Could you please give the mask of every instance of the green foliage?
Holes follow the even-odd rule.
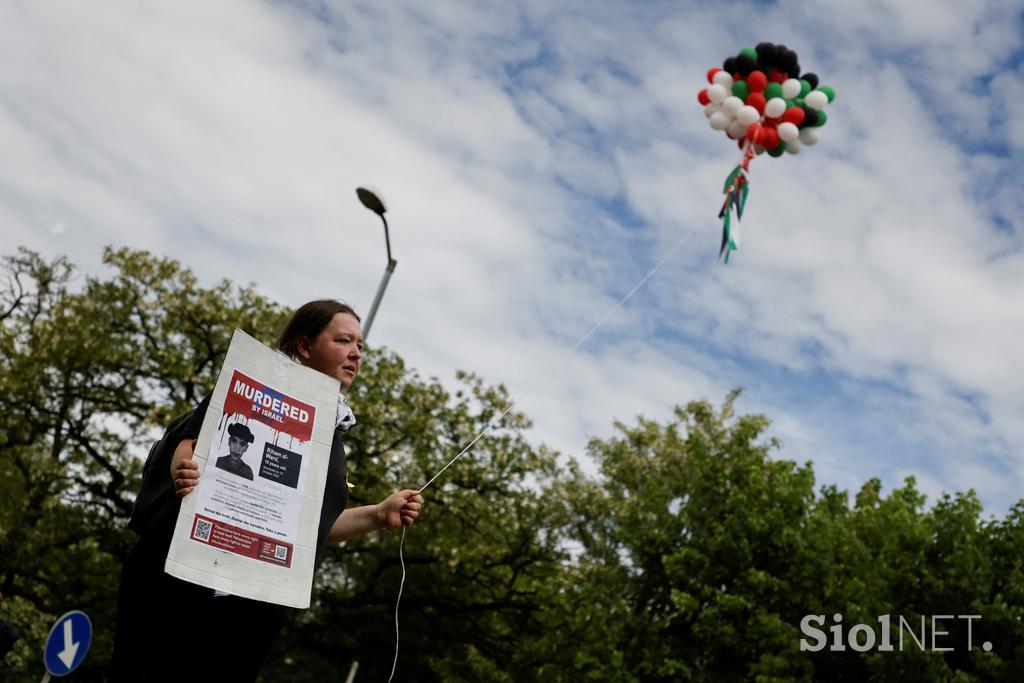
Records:
[[[670,681],[794,681],[1021,680],[1024,627],[1021,623],[1021,505],[1003,522],[985,522],[974,492],[944,497],[929,511],[912,478],[883,498],[879,480],[866,482],[851,507],[845,493],[826,486],[815,496],[812,467],[769,457],[775,442],[759,440],[768,423],[760,416],[733,416],[734,392],[719,412],[706,402],[694,402],[676,411],[675,420],[664,426],[640,418],[636,426],[618,425],[619,437],[590,443],[590,455],[601,467],[596,479],[576,473],[567,491],[572,540],[580,546],[579,558],[556,595],[565,608],[549,610],[548,629],[580,645],[549,680]],[[975,615],[972,651],[967,650],[966,620],[947,620],[938,644],[954,650],[921,652],[908,646],[901,652],[800,652],[800,619],[809,614],[825,615],[827,629],[838,612],[846,625],[877,624],[879,614],[919,624],[921,615]],[[986,639],[995,645],[989,654],[979,648]]]
[[[85,608],[98,628],[91,654],[76,676],[81,680],[100,679],[110,653],[119,564],[135,538],[124,528],[142,472],[139,457],[169,417],[194,404],[214,380],[235,326],[262,337],[281,323],[283,310],[247,288],[236,288],[225,282],[207,290],[198,286],[194,275],[175,262],[124,249],[105,251],[104,262],[117,271],[111,279],[89,278],[78,284],[71,264],[61,257],[49,262],[26,249],[4,259],[5,288],[0,291],[0,582],[0,618],[11,618],[26,635],[4,661],[19,679],[39,670],[39,646],[54,618],[71,607]]]
[[[528,417],[510,411],[508,393],[469,373],[458,373],[455,390],[421,377],[392,352],[371,349],[350,395],[360,423],[347,436],[353,505],[375,502],[399,487],[421,487],[493,421],[493,428],[425,491],[425,512],[404,539],[407,575],[400,612],[401,650],[396,679],[431,681],[1024,681],[1024,500],[1002,520],[985,519],[974,492],[943,496],[928,509],[912,478],[885,495],[879,480],[869,480],[853,498],[833,486],[816,487],[812,466],[776,458],[764,416],[734,414],[735,392],[718,408],[699,400],[677,408],[670,421],[618,424],[615,437],[589,443],[587,465],[527,442]],[[96,643],[75,680],[102,680],[110,653],[119,564],[135,539],[124,527],[139,480],[142,456],[169,418],[197,402],[213,383],[235,326],[269,343],[285,319],[282,306],[225,281],[206,288],[180,263],[129,250],[107,250],[108,277],[79,278],[65,259],[48,261],[24,249],[3,260],[6,282],[0,298],[0,616],[17,624],[24,636],[0,665],[3,680],[34,680],[41,676],[40,647],[52,620],[67,609],[85,609],[96,626]],[[377,533],[329,549],[316,581],[313,608],[299,613],[269,657],[261,681],[341,680],[358,660],[358,680],[387,680],[394,650],[394,603],[400,579],[398,533]],[[888,614],[914,624],[927,615],[977,615],[968,652],[964,621],[946,621],[948,652],[895,651],[800,651],[802,617],[823,614],[827,630],[837,612],[846,627]]]

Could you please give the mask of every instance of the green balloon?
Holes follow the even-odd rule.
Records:
[[[803,79],[798,80],[801,88],[799,97],[803,97],[811,91],[811,87],[809,82]]]
[[[740,50],[740,54],[749,56],[753,61],[758,62],[758,54],[754,48],[744,48]]]
[[[803,108],[805,103],[803,97],[798,97],[793,100],[793,106]]]
[[[781,98],[783,94],[783,90],[781,84],[777,83],[771,83],[766,86],[764,93],[765,99]]]
[[[786,109],[788,109],[795,106],[795,101],[791,99],[785,99]]]
[[[835,98],[835,93],[834,89],[828,86],[821,86],[817,89],[826,94],[829,103],[833,102]]]
[[[732,94],[745,101],[749,93],[749,85],[744,81],[735,81],[732,86]]]
[[[780,140],[778,146],[771,150],[768,150],[768,154],[773,157],[778,157],[782,155],[785,151],[787,142]]]
[[[816,127],[822,127],[826,122],[828,117],[824,110],[818,110],[818,116],[817,120]]]

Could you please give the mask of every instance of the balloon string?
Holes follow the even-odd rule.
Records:
[[[389,676],[388,683],[391,683],[396,669],[399,649],[399,632],[398,611],[402,593],[406,577],[406,570],[403,551],[407,527],[403,525],[399,551],[399,555],[402,573],[400,584],[396,601],[394,618],[396,637],[393,665]]]
[[[654,274],[665,263],[678,251],[694,232],[696,226],[686,234],[640,279],[638,283],[623,296],[593,327],[568,349],[567,354],[572,354],[617,310],[639,290]],[[492,418],[470,443],[466,446],[417,491],[421,492],[433,483],[441,474],[462,457],[488,432],[511,411],[516,404],[525,394],[521,394],[516,398],[511,399],[508,407],[496,418]],[[404,544],[407,528],[403,525],[399,551],[401,570],[401,579],[395,606],[395,629],[396,635],[394,659],[388,683],[392,681],[397,665],[399,650],[399,607],[406,576],[406,568],[404,562]]]
[[[501,420],[511,411],[516,401],[512,400],[507,408],[495,419],[490,420],[483,430],[460,452],[453,458],[425,484],[419,490],[420,493],[431,484],[446,470],[459,459],[469,451],[472,447],[485,433],[491,429],[496,421]]]

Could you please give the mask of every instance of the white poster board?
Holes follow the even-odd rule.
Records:
[[[320,513],[334,431],[339,381],[295,362],[236,329],[212,395],[193,456],[201,471],[197,488],[183,499],[164,570],[175,577],[233,595],[299,608],[309,607]]]

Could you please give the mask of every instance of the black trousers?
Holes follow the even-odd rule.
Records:
[[[170,540],[150,534],[137,544],[123,566],[119,590],[115,642],[109,677],[110,683],[182,681],[254,682],[269,648],[291,616],[292,609],[278,605],[231,596],[214,597],[213,590],[174,578],[162,571]]]

